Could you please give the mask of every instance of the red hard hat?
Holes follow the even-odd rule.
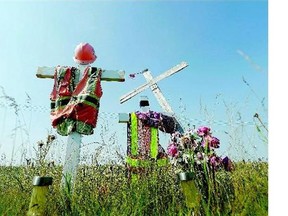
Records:
[[[97,56],[95,54],[94,48],[88,43],[81,43],[77,45],[74,52],[74,56],[73,58],[76,63],[81,64],[88,64],[92,63],[96,60]]]

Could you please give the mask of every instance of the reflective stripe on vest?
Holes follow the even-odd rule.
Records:
[[[83,76],[79,82],[75,83],[76,77],[79,77],[80,70],[74,67],[57,67],[54,76],[54,85],[51,95],[50,93],[51,105],[51,114],[52,126],[57,128],[57,132],[62,135],[68,135],[72,131],[76,131],[79,133],[88,135],[93,133],[93,129],[96,127],[101,95],[102,97],[102,92],[100,80],[102,72],[103,71],[99,68],[86,67],[84,71]]]
[[[74,90],[71,86],[75,85],[74,80],[74,76],[79,73],[79,69],[75,68],[60,67],[56,73],[56,77],[54,87],[50,97],[51,101],[51,112],[61,110],[70,102],[75,102],[75,103],[79,102],[84,103],[91,106],[95,108],[99,108],[99,101],[102,95],[102,92],[98,92],[97,87],[98,82],[94,80],[100,79],[102,71],[100,69],[88,67],[84,73],[86,82],[82,89],[77,90],[80,91],[74,95],[73,92]],[[62,86],[62,93],[65,95],[57,95],[56,89],[58,89],[60,84],[59,81],[63,82],[68,83],[68,87],[63,90]],[[82,92],[81,91],[87,92],[86,94]],[[67,75],[64,73],[67,72]]]

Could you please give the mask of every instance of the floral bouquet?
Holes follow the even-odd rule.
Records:
[[[232,171],[232,164],[231,160],[227,157],[222,158],[216,155],[215,149],[220,148],[220,140],[212,135],[211,128],[203,126],[193,130],[191,129],[182,134],[178,132],[172,134],[171,138],[171,142],[168,146],[167,152],[170,158],[171,163],[177,168],[177,172],[190,172],[194,173],[200,170],[209,169],[215,171],[221,169],[228,171]]]
[[[144,112],[137,111],[136,114],[138,118],[142,121],[144,125],[151,127],[153,127],[158,128],[161,120],[161,116],[160,113],[154,111]]]
[[[191,129],[182,134],[178,132],[171,135],[171,142],[168,146],[168,150],[167,152],[170,158],[171,163],[176,167],[176,172],[178,175],[183,192],[185,195],[187,207],[194,209],[194,210],[198,208],[202,205],[206,210],[215,211],[214,206],[218,206],[216,200],[221,196],[221,200],[225,205],[227,195],[225,193],[221,194],[221,191],[227,191],[223,189],[221,177],[223,173],[218,176],[215,172],[221,170],[230,171],[233,169],[232,162],[228,157],[219,157],[214,150],[220,147],[220,140],[213,136],[210,128],[203,126],[197,129],[191,130]]]

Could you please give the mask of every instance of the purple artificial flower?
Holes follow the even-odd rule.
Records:
[[[225,170],[228,171],[232,171],[233,169],[233,165],[231,160],[226,156],[226,158],[225,156],[222,160],[222,164]]]
[[[134,74],[129,74],[130,79],[131,78],[135,78],[135,74],[136,76],[135,72]]]
[[[137,111],[136,114],[138,118],[142,120],[146,120],[147,118],[147,114],[142,112]]]
[[[212,166],[216,164],[216,156],[214,154],[211,158],[210,156],[210,161],[209,159],[211,166],[212,164]]]
[[[175,143],[172,143],[168,145],[168,147],[167,151],[168,155],[173,157],[177,157],[179,153],[178,149]]]
[[[157,128],[159,126],[160,122],[160,113],[159,113],[152,111],[146,112],[148,113],[137,111],[136,114],[138,118],[142,121],[145,126],[151,127],[155,127]]]
[[[203,127],[199,127],[197,131],[197,134],[200,136],[205,136],[210,134],[210,128],[209,128],[205,126],[201,126]]]
[[[215,155],[213,155],[209,158],[209,162],[212,167],[217,169],[221,163],[222,161],[223,160],[219,157]]]
[[[208,146],[209,149],[210,145],[211,136],[207,135],[208,136],[203,137],[201,144],[204,148]]]
[[[208,140],[210,141],[209,146],[213,148],[219,148],[220,142],[220,140],[219,139],[215,137],[212,137]]]
[[[160,113],[154,111],[150,111],[150,118],[159,120],[160,118]]]
[[[211,135],[208,135],[204,137],[203,138],[201,145],[205,148],[208,144],[209,149],[212,148],[219,148],[220,142],[220,140],[218,138],[210,136]]]

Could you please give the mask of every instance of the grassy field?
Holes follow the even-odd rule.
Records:
[[[48,200],[46,209],[47,215],[143,215],[235,215],[257,215],[261,216],[268,215],[268,163],[260,161],[256,162],[242,161],[234,164],[235,168],[233,172],[227,172],[221,171],[216,173],[216,183],[215,187],[211,187],[212,192],[210,196],[201,202],[194,210],[187,208],[182,190],[179,182],[171,166],[159,169],[151,168],[146,177],[133,184],[129,183],[126,177],[125,168],[122,166],[81,166],[78,171],[77,181],[73,190],[61,189],[60,184],[62,167],[58,166],[49,166],[45,163],[40,166],[30,167],[0,167],[0,215],[25,215],[28,210],[32,189],[32,178],[37,175],[53,177],[53,184],[50,188],[47,196]]]
[[[79,166],[76,182],[72,191],[67,187],[60,187],[62,167],[57,165],[48,164],[45,159],[50,147],[48,138],[47,143],[37,143],[43,147],[36,152],[35,165],[19,166],[0,166],[0,215],[10,216],[26,215],[28,210],[33,187],[32,182],[34,176],[53,176],[53,183],[47,195],[46,215],[82,215],[86,216],[103,215],[119,216],[162,215],[172,216],[191,215],[223,216],[227,215],[238,216],[263,216],[268,215],[268,161],[242,161],[234,162],[234,168],[232,172],[221,171],[215,172],[215,178],[205,181],[197,177],[195,181],[202,198],[194,209],[188,208],[185,198],[184,192],[171,164],[161,169],[153,167],[148,170],[146,175],[137,182],[133,184],[127,180],[125,167],[120,165],[90,166]],[[243,128],[237,125],[227,132],[231,138],[230,143],[233,148],[239,148],[239,154],[245,158],[242,154],[242,138],[247,136]],[[267,129],[259,116],[255,114],[257,131],[258,135],[262,137],[262,141],[266,144],[268,143],[266,135]],[[18,118],[18,106],[15,99],[4,94],[4,98],[15,110],[15,114]],[[232,109],[226,112],[233,117],[236,112]]]

